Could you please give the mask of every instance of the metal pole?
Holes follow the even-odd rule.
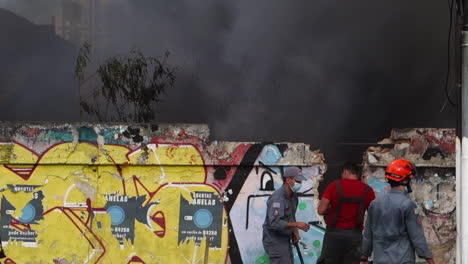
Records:
[[[456,261],[457,264],[468,264],[468,189],[468,113],[468,15],[467,17],[468,0],[457,0],[456,3],[459,22],[462,26],[457,28],[461,35],[459,35],[461,44],[461,80],[460,99],[458,102],[458,120],[457,124],[456,155],[456,174],[457,220],[457,241],[456,250],[457,248]]]
[[[456,212],[457,230],[456,254],[456,264],[461,264],[462,255],[461,242],[461,236],[460,236],[462,228],[461,213],[462,209],[461,202],[461,192],[460,187],[462,182],[461,179],[461,152],[460,139],[458,136],[456,139],[456,200],[457,208]]]
[[[468,264],[468,180],[468,103],[468,26],[468,18],[465,12],[463,12],[465,16],[463,22],[463,26],[461,39],[462,59],[462,80],[461,103],[461,150],[458,156],[460,164],[459,169],[457,169],[457,183],[459,184],[457,187],[457,210],[459,211],[457,214],[457,226],[458,230],[457,239],[457,263],[462,264]],[[464,0],[463,4],[465,8],[467,6],[468,0]]]
[[[300,263],[303,264],[304,264],[304,260],[299,246],[299,243],[295,243],[294,245],[297,251],[298,256],[300,260]]]

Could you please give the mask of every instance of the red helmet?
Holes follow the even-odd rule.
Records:
[[[412,177],[415,173],[412,163],[405,159],[397,159],[393,161],[387,166],[385,173],[385,177],[392,180],[399,182],[404,180],[408,177]]]

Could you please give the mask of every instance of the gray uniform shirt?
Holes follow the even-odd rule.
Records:
[[[262,241],[265,250],[269,256],[278,256],[285,253],[290,249],[290,242],[294,229],[287,227],[287,222],[296,222],[295,215],[298,203],[298,199],[295,193],[293,197],[289,198],[284,185],[280,189],[276,190],[269,198],[267,202],[267,212],[263,226],[263,237]]]
[[[367,219],[364,230],[362,246],[362,255],[370,256],[374,250],[374,264],[400,264],[415,263],[415,250],[419,257],[428,258],[432,258],[432,254],[427,245],[422,226],[416,214],[417,207],[415,203],[409,199],[405,193],[396,189],[392,189],[386,194],[380,196],[372,202],[368,210]]]

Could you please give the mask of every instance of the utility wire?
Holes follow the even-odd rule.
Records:
[[[441,113],[445,107],[446,103],[449,102],[452,106],[456,106],[456,104],[451,100],[450,95],[452,90],[452,88],[450,92],[448,88],[449,84],[451,69],[451,46],[452,32],[453,18],[453,14],[454,0],[448,0],[449,10],[449,26],[447,44],[447,69],[445,83],[445,91],[446,101],[443,106],[441,110]]]

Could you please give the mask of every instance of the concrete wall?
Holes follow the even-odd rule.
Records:
[[[415,164],[417,168],[417,176],[412,185],[413,191],[412,198],[417,204],[427,240],[435,256],[436,263],[455,263],[456,247],[456,211],[455,174],[455,129],[409,129],[407,130],[393,130],[390,138],[382,141],[378,146],[369,148],[364,157],[363,177],[379,196],[390,188],[384,178],[385,167],[396,158],[406,158]]]
[[[315,209],[316,185],[326,169],[322,155],[309,149],[309,145],[285,143],[260,143],[210,142],[208,127],[203,125],[170,125],[78,124],[42,124],[0,123],[0,139],[1,241],[8,257],[5,263],[239,263],[269,263],[261,245],[261,235],[267,197],[281,185],[281,174],[283,166],[301,166],[309,181],[303,186],[297,218],[303,221],[318,220]],[[323,230],[315,225],[308,233],[301,234],[304,244],[303,250],[307,263],[314,263],[320,254]]]

